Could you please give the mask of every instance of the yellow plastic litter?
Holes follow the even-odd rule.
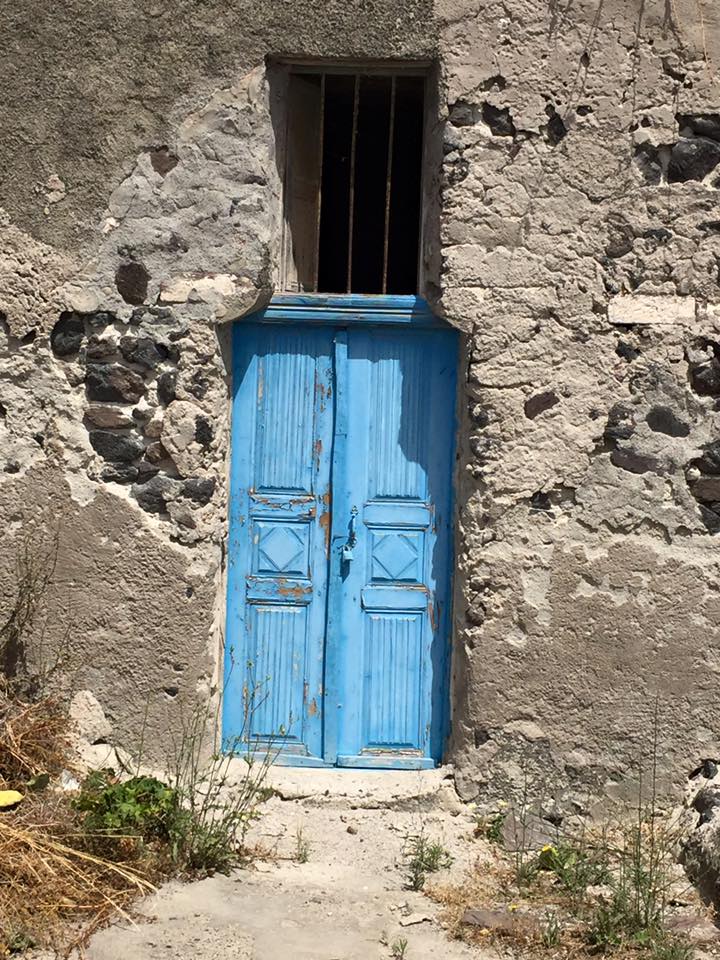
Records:
[[[14,806],[18,803],[23,800],[23,794],[15,790],[0,790],[0,810]]]

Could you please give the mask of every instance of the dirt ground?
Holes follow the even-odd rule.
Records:
[[[254,825],[249,840],[267,851],[268,856],[247,869],[189,884],[169,883],[141,906],[142,917],[134,924],[121,922],[95,935],[87,949],[88,960],[147,960],[167,957],[200,960],[361,960],[392,957],[405,939],[405,960],[452,960],[480,956],[480,951],[449,940],[435,919],[439,908],[422,894],[407,890],[403,846],[407,835],[422,832],[430,839],[444,844],[455,860],[445,874],[461,875],[475,856],[471,811],[458,800],[446,771],[411,773],[291,770],[274,769],[270,780],[277,793],[264,805],[262,818]]]

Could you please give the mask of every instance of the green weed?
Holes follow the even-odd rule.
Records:
[[[576,907],[585,899],[588,887],[608,883],[610,879],[607,858],[607,852],[604,846],[591,848],[582,836],[578,838],[563,839],[556,844],[546,844],[539,853],[536,862],[538,870],[553,874],[561,888],[567,893]]]
[[[407,956],[408,940],[405,938],[398,938],[391,946],[391,954],[392,960],[406,960]],[[667,958],[667,960],[673,960],[673,958]]]
[[[153,777],[135,777],[120,783],[112,769],[92,771],[83,783],[79,795],[72,803],[73,807],[83,814],[83,830],[89,834],[134,836],[144,841],[158,840],[169,841],[174,831],[179,811],[178,795],[175,790]]]
[[[556,911],[547,911],[545,917],[545,925],[542,931],[542,941],[545,947],[556,947],[560,942],[562,930],[561,924]]]
[[[500,845],[503,843],[503,830],[508,811],[504,809],[489,815],[483,816],[479,816],[476,821],[475,835],[483,837],[492,843]]]
[[[296,862],[303,864],[308,862],[310,857],[310,843],[305,837],[302,827],[298,827],[296,831],[296,847],[295,858]]]
[[[406,878],[407,886],[413,890],[421,890],[424,886],[428,874],[447,868],[453,863],[453,857],[441,844],[428,840],[423,833],[406,837],[403,853],[406,863],[407,874]]]

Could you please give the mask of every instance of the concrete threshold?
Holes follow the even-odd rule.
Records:
[[[302,801],[307,806],[330,806],[354,809],[391,809],[402,810],[457,809],[460,805],[454,786],[454,774],[451,765],[432,770],[412,771],[301,768],[273,765],[268,772],[266,783],[282,800]]]

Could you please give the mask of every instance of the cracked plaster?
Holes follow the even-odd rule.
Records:
[[[310,56],[437,57],[440,68],[439,110],[428,130],[431,143],[442,140],[443,160],[425,293],[439,311],[466,334],[458,471],[451,758],[464,796],[506,797],[528,777],[583,806],[599,795],[627,795],[649,753],[657,702],[663,772],[676,787],[701,756],[718,756],[719,574],[713,504],[699,483],[719,430],[714,349],[720,350],[718,189],[710,176],[671,184],[643,143],[661,151],[682,139],[677,115],[718,112],[720,21],[708,10],[702,36],[692,0],[646,2],[643,15],[625,0],[542,5],[528,0],[442,0],[436,3],[326,5],[324,25],[268,2],[244,14],[260,30],[272,22],[270,52]],[[209,63],[193,48],[163,91],[141,67],[125,112],[141,132],[127,132],[118,78],[86,132],[103,143],[93,168],[71,123],[64,157],[52,135],[37,151],[41,188],[32,187],[23,157],[2,201],[0,376],[0,513],[11,541],[48,506],[61,522],[63,576],[54,603],[73,612],[79,654],[78,688],[94,692],[121,746],[137,740],[146,703],[159,745],[178,722],[177,708],[215,690],[223,619],[223,552],[227,495],[229,323],[267,301],[274,289],[279,252],[280,184],[263,46],[251,29],[249,38],[224,39]],[[146,446],[143,462],[158,491],[142,508],[135,482],[105,481],[84,420],[92,349],[140,377],[142,400],[118,404],[117,431]],[[139,38],[118,11],[104,27],[89,13],[77,30],[99,45],[83,55],[92,92],[118,62],[103,62],[109,36],[139,51]],[[118,355],[123,336],[160,341],[166,353],[151,368]],[[78,350],[59,356],[49,337],[62,313],[81,317]],[[65,75],[60,52],[74,51],[69,73],[79,75],[81,62],[60,18],[50,50],[50,74]],[[122,299],[115,280],[121,265],[133,267],[143,305]],[[200,36],[210,42],[213,11],[190,2]],[[148,23],[172,34],[161,5]],[[214,481],[207,503],[196,501],[199,482]],[[169,45],[160,55],[169,71],[180,62]],[[39,122],[30,106],[21,123]],[[14,141],[0,162],[13,163]]]

